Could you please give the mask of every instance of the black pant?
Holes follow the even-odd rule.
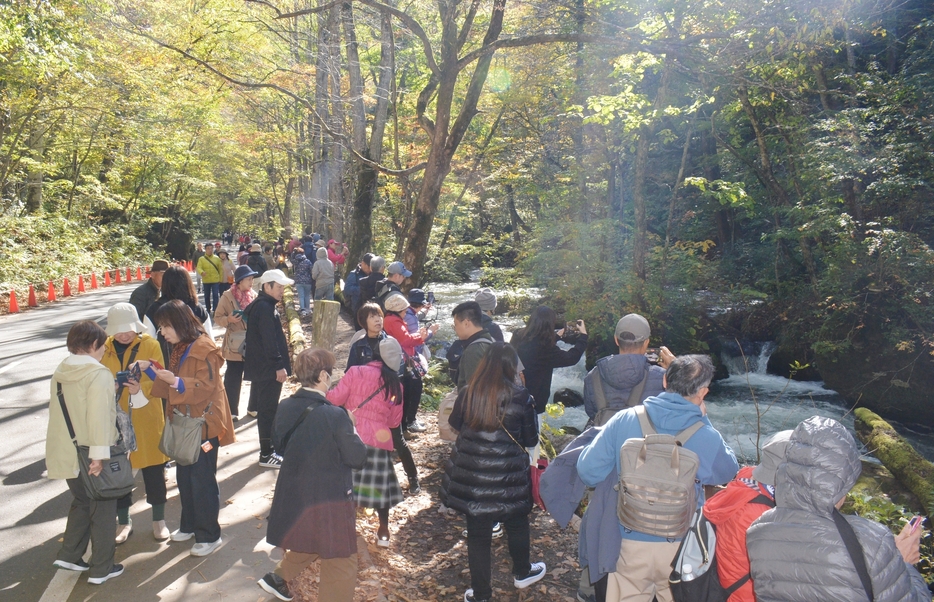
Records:
[[[166,497],[167,493],[165,479],[165,464],[160,464],[152,466],[141,468],[144,482],[147,503],[152,506],[166,503]],[[125,496],[117,500],[117,509],[122,509],[131,507],[132,503],[132,491]]]
[[[595,589],[595,597],[598,602],[606,602],[608,582],[608,575],[604,575],[603,577],[593,584]]]
[[[242,385],[244,366],[244,361],[227,360],[224,380],[224,384],[231,416],[236,418],[239,414],[239,404]]]
[[[467,515],[467,534],[468,560],[474,597],[479,600],[492,598],[491,577],[491,546],[493,526],[496,521],[494,518],[477,518]],[[513,565],[512,571],[514,575],[521,577],[527,576],[531,569],[530,558],[530,535],[528,514],[509,517],[501,521],[508,540],[508,546]]]
[[[249,407],[257,412],[257,423],[261,450],[261,455],[268,455],[274,452],[271,436],[283,383],[273,380],[252,381],[250,394]]]
[[[404,430],[410,424],[415,421],[419,407],[423,388],[422,378],[418,374],[406,369],[402,379],[403,391],[403,416],[402,423]]]
[[[232,285],[230,283],[226,282],[221,282],[223,283],[220,283],[218,288],[219,294],[219,296],[222,296],[226,291],[230,289]],[[215,310],[216,308],[216,303],[215,305]]]
[[[208,453],[202,450],[196,463],[188,466],[177,465],[176,476],[181,506],[180,532],[194,533],[196,543],[211,543],[221,538],[221,530],[218,519],[220,505],[219,498],[219,490],[216,479],[216,473],[218,446],[218,437],[207,440],[213,447]]]
[[[107,576],[112,569],[115,549],[116,521],[116,500],[94,501],[89,498],[82,483],[79,478],[65,480],[73,497],[67,520],[62,546],[57,555],[57,559],[72,563],[79,563],[87,550],[88,543],[92,542],[89,576],[95,578]]]
[[[401,426],[390,429],[394,448],[399,457],[405,472],[411,484],[417,483],[417,471],[413,457],[405,439],[402,435]]]

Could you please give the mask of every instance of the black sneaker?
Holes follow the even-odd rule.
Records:
[[[120,564],[113,564],[110,572],[108,575],[101,577],[89,577],[88,583],[96,585],[102,584],[110,579],[120,576],[124,571],[124,566]]]
[[[270,454],[266,455],[261,454],[259,460],[259,465],[263,467],[272,468],[278,469],[281,468],[282,460],[281,456],[275,453]]]
[[[546,573],[546,565],[542,561],[537,563],[532,563],[529,573],[527,575],[520,578],[519,576],[514,576],[514,584],[516,588],[523,589],[543,579]]]
[[[88,563],[87,563],[82,560],[78,560],[77,562],[73,563],[62,560],[55,560],[53,564],[56,568],[68,570],[81,572],[86,571],[90,568]]]
[[[262,589],[280,600],[287,602],[292,601],[292,595],[285,580],[274,573],[269,572],[262,579],[257,582]]]

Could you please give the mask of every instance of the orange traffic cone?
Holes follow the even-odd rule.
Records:
[[[9,313],[19,313],[19,309],[16,297],[15,290],[10,290],[9,309]]]
[[[86,292],[83,277],[84,276],[80,275],[78,277],[78,287],[77,289],[78,293],[82,293]]]
[[[126,267],[126,281],[131,283],[132,279],[132,272],[130,267]]]
[[[56,297],[54,285],[52,281],[50,281],[48,287],[47,297],[47,301],[52,302],[56,301]]]
[[[138,266],[137,269],[137,274],[136,276],[137,280],[143,280],[143,278],[141,266]]]
[[[67,297],[71,296],[71,291],[69,282],[68,277],[64,278],[63,287],[63,297]]]
[[[119,268],[115,270],[115,283],[120,284],[118,283],[122,283],[121,276],[121,272]]]
[[[107,287],[111,286],[112,282],[111,281],[110,274],[109,270],[105,272],[105,279],[104,286]]]
[[[34,285],[30,284],[29,286],[28,299],[28,307],[37,307],[38,305],[35,292]]]
[[[96,277],[96,273],[92,273],[91,276],[91,289],[98,289],[99,287],[98,282]]]

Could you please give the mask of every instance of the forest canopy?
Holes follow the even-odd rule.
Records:
[[[226,228],[269,236],[315,231],[349,242],[354,258],[369,250],[404,260],[414,271],[413,284],[460,275],[457,265],[514,267],[546,288],[555,305],[607,328],[622,310],[637,309],[651,315],[665,341],[698,350],[731,333],[779,338],[787,359],[816,364],[830,385],[830,365],[849,365],[864,377],[857,393],[915,395],[931,378],[934,211],[931,203],[934,148],[934,5],[924,0],[512,1],[492,0],[379,1],[171,0],[0,0],[0,218],[5,230],[44,215],[114,231],[181,259],[194,236],[216,236]],[[710,324],[710,304],[747,308],[739,323]]]

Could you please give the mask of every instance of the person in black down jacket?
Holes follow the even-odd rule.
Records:
[[[318,599],[333,602],[352,602],[357,573],[355,515],[355,505],[351,495],[353,469],[361,469],[366,461],[366,447],[356,433],[348,412],[331,404],[325,398],[336,359],[328,350],[310,349],[302,352],[296,360],[295,372],[303,387],[292,396],[283,400],[277,414],[274,435],[276,447],[284,457],[270,512],[266,539],[270,544],[287,550],[273,573],[266,574],[258,583],[261,588],[283,601],[293,598],[286,582],[294,579],[310,564],[320,558],[320,579]]]
[[[580,360],[587,346],[588,337],[585,325],[581,319],[577,323],[577,332],[565,332],[565,328],[556,332],[556,313],[548,306],[539,306],[532,313],[527,327],[516,333],[512,341],[524,366],[524,377],[534,401],[537,414],[543,414],[551,393],[552,377],[554,368],[573,366]],[[556,345],[560,336],[565,343],[573,345],[571,349],[563,350]]]
[[[501,521],[509,540],[509,549],[513,564],[514,584],[519,589],[527,587],[545,577],[545,563],[530,564],[529,514],[532,506],[528,448],[538,443],[536,416],[529,391],[514,384],[518,361],[515,349],[498,341],[491,345],[467,387],[460,392],[450,417],[450,425],[459,432],[442,480],[441,500],[445,505],[466,514],[468,557],[472,587],[464,594],[466,602],[491,600],[491,542],[494,522]]]
[[[258,280],[261,288],[259,295],[244,311],[244,317],[247,323],[246,346],[244,357],[244,378],[252,382],[248,408],[257,412],[257,423],[260,445],[259,465],[270,468],[280,468],[281,458],[275,451],[271,437],[282,386],[291,371],[289,349],[277,307],[282,298],[285,286],[291,286],[295,281],[286,277],[280,269],[267,270]]]

